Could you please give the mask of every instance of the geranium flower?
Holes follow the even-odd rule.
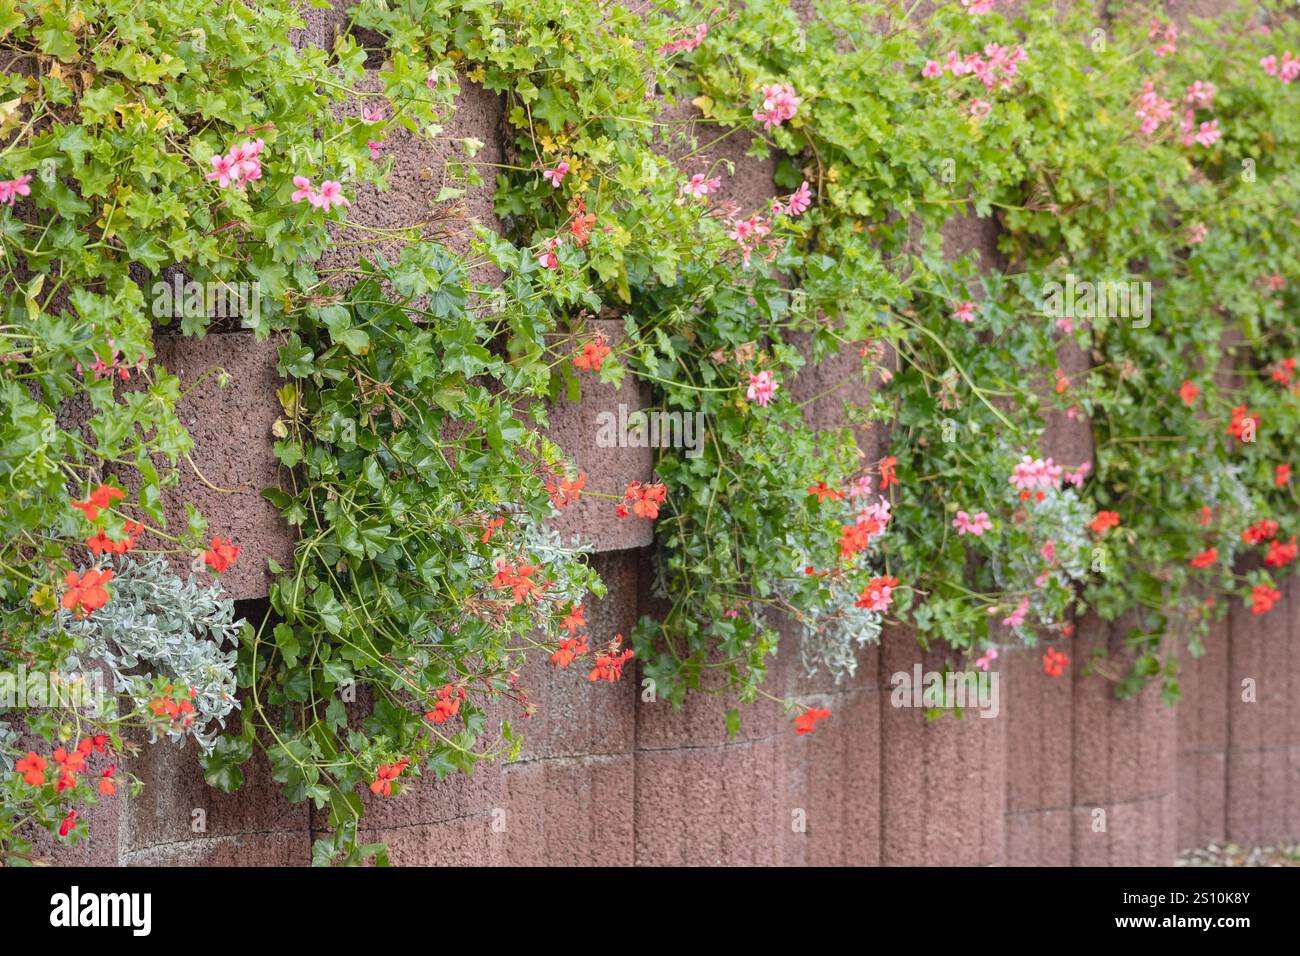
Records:
[[[571,635],[575,634],[578,628],[585,626],[586,622],[583,616],[584,607],[581,601],[573,607],[561,622],[561,626],[568,631]]]
[[[639,481],[634,481],[625,490],[624,501],[617,506],[616,513],[620,518],[626,517],[629,513],[626,501],[633,502],[631,512],[638,517],[653,520],[659,516],[660,505],[666,502],[666,486],[662,484],[644,484]]]
[[[452,718],[458,713],[461,702],[466,696],[464,688],[459,688],[447,683],[436,692],[438,698],[433,711],[426,713],[425,718],[436,724],[441,724]]]
[[[71,810],[60,824],[59,833],[60,837],[67,837],[75,826],[78,818],[78,814],[76,810]]]
[[[819,481],[816,485],[810,486],[807,490],[807,494],[817,497],[819,504],[828,498],[833,502],[841,500],[845,496],[843,492],[830,487],[823,481]]]
[[[506,520],[504,516],[499,516],[489,520],[480,539],[480,543],[486,543],[490,541],[494,533],[498,529],[504,524]]]
[[[113,577],[113,571],[93,569],[87,571],[79,577],[75,572],[67,572],[64,583],[68,586],[60,605],[66,610],[73,611],[77,618],[84,619],[93,611],[104,606],[109,601],[109,595],[104,587]]]
[[[0,181],[0,203],[6,204],[12,208],[18,197],[25,197],[31,195],[30,183],[32,179],[32,174],[24,174],[12,180]]]
[[[801,98],[797,96],[793,87],[788,84],[769,84],[762,87],[763,100],[761,108],[753,112],[753,119],[764,123],[764,128],[768,130],[794,117],[801,102]]]
[[[1068,657],[1064,653],[1049,647],[1042,658],[1044,673],[1054,678],[1060,677],[1070,662]]]
[[[1277,464],[1275,475],[1275,484],[1279,487],[1285,486],[1289,481],[1292,469],[1290,464]]]
[[[892,591],[899,583],[897,578],[890,576],[879,576],[871,579],[860,594],[854,605],[875,612],[882,612],[888,610],[892,602]]]
[[[71,500],[71,505],[76,508],[81,509],[89,521],[97,520],[100,510],[110,508],[113,501],[126,497],[123,491],[102,483],[88,496],[87,501],[81,502]]]
[[[1268,519],[1264,519],[1249,527],[1242,534],[1242,540],[1249,544],[1257,544],[1270,539],[1276,535],[1279,527],[1278,522]]]
[[[603,334],[598,333],[594,340],[584,343],[581,353],[573,359],[573,366],[580,370],[599,371],[605,358],[612,352],[611,348],[606,345]]]
[[[403,758],[399,761],[392,764],[381,765],[377,770],[376,780],[370,784],[370,791],[375,795],[392,796],[392,782],[397,779],[410,762],[409,758]]]
[[[1267,585],[1261,584],[1253,587],[1251,597],[1251,610],[1253,615],[1260,615],[1271,610],[1275,603],[1281,600],[1282,595],[1279,591]]]
[[[1021,627],[1024,623],[1029,607],[1029,600],[1027,597],[1022,599],[1013,611],[1006,617],[1002,619],[1001,623],[1005,626],[1015,628]]]
[[[1192,558],[1190,562],[1191,566],[1200,569],[1208,568],[1216,563],[1218,557],[1216,548],[1211,547],[1202,551]]]
[[[594,682],[601,680],[613,683],[621,679],[623,665],[634,656],[633,649],[618,651],[624,637],[619,633],[614,640],[608,645],[606,652],[597,657],[595,664],[588,677],[589,681]]]
[[[561,638],[557,651],[551,655],[550,662],[555,669],[562,669],[568,667],[577,657],[587,653],[588,649],[585,636],[577,636],[568,638]]]
[[[1120,517],[1117,512],[1111,511],[1099,511],[1089,526],[1096,534],[1104,534],[1109,528],[1118,526],[1120,523]]]
[[[15,770],[22,775],[22,779],[28,784],[34,786],[42,786],[45,782],[44,771],[47,766],[47,761],[36,753],[29,751],[26,756],[15,763]]]
[[[558,487],[552,483],[548,483],[546,487],[553,503],[556,508],[561,510],[578,499],[584,488],[586,479],[585,471],[580,471],[576,479],[572,480],[566,477],[561,480]]]
[[[1180,388],[1179,393],[1180,397],[1185,405],[1190,408],[1194,405],[1196,397],[1199,395],[1199,388],[1189,380],[1185,380]]]
[[[767,406],[778,389],[779,385],[770,371],[765,370],[755,374],[751,372],[746,396],[762,407]]]
[[[891,455],[884,458],[878,463],[879,477],[879,491],[883,492],[893,485],[899,484],[896,477],[896,467],[897,461],[896,457]]]
[[[565,176],[569,171],[570,167],[567,161],[562,160],[556,165],[554,169],[543,169],[543,176],[554,188],[558,188],[561,184]]]
[[[813,733],[818,722],[829,717],[831,713],[829,709],[809,707],[802,713],[796,716],[793,722],[798,737]]]
[[[974,663],[975,667],[987,673],[992,663],[999,657],[999,650],[995,647],[987,649]]]
[[[1297,536],[1293,535],[1289,541],[1285,543],[1275,540],[1270,542],[1267,554],[1264,559],[1264,563],[1268,566],[1276,568],[1284,567],[1297,557],[1298,550],[1297,543]]]
[[[1248,412],[1247,405],[1240,405],[1232,410],[1232,419],[1227,431],[1243,443],[1252,442],[1258,434],[1259,424],[1258,416]]]
[[[696,174],[691,176],[681,189],[683,194],[697,199],[701,199],[720,188],[721,182],[720,177],[707,178],[705,174]]]
[[[230,539],[214,536],[211,540],[211,547],[203,553],[202,557],[206,565],[214,571],[219,573],[225,571],[236,562],[241,551],[240,547],[233,545]]]

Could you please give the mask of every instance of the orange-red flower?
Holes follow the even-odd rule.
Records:
[[[85,543],[95,557],[105,554],[123,554],[135,547],[136,540],[143,529],[143,524],[127,520],[122,528],[123,538],[116,541],[108,537],[104,531],[100,530],[95,536],[86,538]]]
[[[47,765],[47,761],[36,753],[28,751],[26,757],[16,762],[15,767],[16,771],[22,774],[25,782],[33,786],[39,786],[45,784],[44,771]]]
[[[1293,535],[1288,543],[1284,543],[1275,540],[1270,542],[1267,554],[1264,559],[1264,563],[1270,567],[1281,568],[1288,564],[1297,557],[1298,550],[1297,543],[1297,536]]]
[[[798,736],[802,736],[813,733],[818,721],[828,718],[831,714],[830,709],[809,707],[805,711],[794,718],[794,726]]]
[[[78,818],[78,812],[72,809],[60,824],[59,833],[60,837],[66,837],[72,830],[75,826]]]
[[[533,577],[538,568],[524,562],[516,567],[503,560],[499,559],[496,566],[497,570],[492,582],[493,587],[511,590],[513,602],[519,604],[533,600],[548,584],[539,584]]]
[[[119,489],[101,483],[88,497],[86,501],[82,502],[71,500],[72,507],[82,509],[88,521],[97,521],[100,510],[110,508],[113,501],[125,498],[124,492]]]
[[[1216,548],[1211,547],[1200,552],[1190,562],[1191,566],[1196,568],[1203,569],[1211,566],[1216,563],[1218,557]]]
[[[1110,528],[1120,525],[1120,517],[1117,512],[1111,511],[1099,511],[1089,526],[1093,531],[1099,534],[1103,534]]]
[[[546,487],[556,508],[561,510],[577,500],[585,486],[586,478],[585,471],[580,471],[576,479],[571,480],[566,477],[560,481],[558,487],[553,483],[547,483]]]
[[[68,588],[62,599],[62,606],[65,610],[74,611],[75,617],[84,619],[93,611],[105,605],[109,599],[109,595],[104,586],[113,578],[113,571],[92,569],[79,576],[74,572],[68,572],[65,577],[65,582]]]
[[[589,674],[589,681],[605,680],[611,683],[617,682],[621,678],[623,665],[634,656],[634,652],[630,649],[618,651],[624,637],[619,633],[614,640],[608,645],[606,652],[597,657],[595,666]]]
[[[1257,415],[1248,412],[1246,405],[1240,405],[1233,409],[1231,422],[1228,427],[1228,432],[1242,442],[1252,442],[1258,434],[1259,428],[1259,419]]]
[[[465,699],[466,695],[464,688],[447,684],[437,691],[438,700],[433,711],[428,713],[424,716],[436,724],[442,724],[458,713],[461,701]]]
[[[1251,596],[1252,608],[1252,614],[1259,615],[1271,610],[1275,603],[1281,600],[1282,595],[1278,590],[1262,584],[1254,586]]]
[[[897,461],[895,456],[887,456],[881,460],[878,467],[880,473],[879,490],[883,492],[894,484],[898,484],[896,477],[896,467]]]
[[[579,627],[585,626],[586,623],[583,617],[583,604],[579,601],[570,611],[565,617],[561,624],[572,636]]]
[[[843,492],[830,487],[823,481],[819,481],[816,485],[810,486],[807,490],[808,494],[817,497],[819,503],[828,498],[833,502],[838,501],[843,498]]]
[[[1279,526],[1277,522],[1269,519],[1264,519],[1248,527],[1242,534],[1242,540],[1249,544],[1258,544],[1273,538],[1277,533]]]
[[[629,511],[626,501],[633,502],[631,510],[637,517],[653,520],[659,516],[660,506],[666,502],[666,486],[662,484],[643,484],[639,481],[634,481],[625,490],[625,500],[616,507],[616,513],[620,518],[627,517]]]
[[[203,553],[204,562],[213,570],[219,573],[225,571],[236,562],[241,551],[240,547],[234,545],[230,540],[214,536],[211,540],[211,548]]]
[[[1189,380],[1185,380],[1182,385],[1179,391],[1180,397],[1186,406],[1193,407],[1196,398],[1199,394],[1199,388]]]
[[[1042,657],[1044,673],[1055,678],[1060,677],[1070,662],[1067,654],[1050,647]]]
[[[578,656],[587,653],[588,649],[585,636],[581,635],[573,638],[561,638],[557,651],[551,655],[550,662],[557,669],[563,669],[570,665]]]
[[[580,370],[599,371],[605,358],[610,354],[611,350],[605,343],[603,334],[598,333],[594,340],[584,343],[582,353],[573,359],[573,366]]]
[[[116,783],[113,778],[116,768],[116,764],[111,764],[103,770],[98,786],[98,790],[101,795],[110,796],[116,794]]]
[[[1280,464],[1276,466],[1275,483],[1278,487],[1284,486],[1289,482],[1292,469],[1290,464]]]
[[[397,763],[382,765],[378,768],[376,780],[370,784],[370,791],[377,795],[391,796],[392,791],[392,782],[398,778],[406,767],[410,764],[409,758],[403,758]]]

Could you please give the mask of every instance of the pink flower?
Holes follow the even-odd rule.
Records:
[[[980,657],[974,662],[974,666],[982,671],[987,672],[992,662],[998,658],[999,653],[997,648],[990,648]]]
[[[1277,56],[1270,55],[1263,58],[1259,61],[1260,65],[1268,76],[1273,76],[1277,74]]]
[[[1212,108],[1217,89],[1213,83],[1198,80],[1187,87],[1184,99],[1187,104],[1193,107],[1208,109]]]
[[[1014,468],[1013,474],[1007,480],[1022,492],[1055,487],[1060,488],[1063,467],[1055,464],[1052,459],[1031,459],[1027,454]]]
[[[1198,131],[1195,137],[1195,141],[1199,144],[1206,147],[1212,146],[1221,137],[1221,132],[1218,127],[1217,119],[1201,123]]]
[[[986,101],[977,99],[971,102],[969,112],[970,116],[975,119],[981,119],[989,114],[992,108],[992,104]]]
[[[238,177],[233,164],[229,156],[217,154],[211,157],[211,163],[213,170],[206,175],[205,179],[217,181],[220,188],[227,188]]]
[[[431,69],[426,76],[426,87],[431,90],[435,89],[438,81],[437,73],[436,69]]]
[[[1078,468],[1064,476],[1064,482],[1081,488],[1086,476],[1091,470],[1091,462],[1084,461]]]
[[[25,197],[31,195],[30,183],[32,178],[31,174],[24,174],[15,179],[6,181],[0,181],[0,203],[5,203],[12,207],[19,196]]]
[[[295,203],[306,200],[316,205],[314,198],[316,194],[312,186],[309,178],[300,175],[293,178],[293,185],[298,188],[291,194],[291,201]]]
[[[1020,628],[1024,623],[1029,606],[1029,598],[1023,598],[1017,606],[1007,617],[1003,618],[1001,623],[1006,627]]]
[[[787,212],[792,216],[797,216],[808,210],[812,204],[810,187],[806,179],[795,192],[791,194],[785,207]]]
[[[1143,90],[1139,97],[1135,113],[1136,117],[1141,121],[1140,131],[1145,135],[1151,135],[1165,122],[1173,117],[1173,104],[1159,95],[1155,90],[1151,80],[1147,79],[1144,84]]]
[[[790,84],[772,84],[762,86],[763,100],[761,109],[753,111],[753,120],[764,122],[764,129],[770,129],[794,117],[802,101]]]
[[[721,183],[720,177],[709,178],[702,174],[694,174],[682,188],[683,195],[688,195],[699,200],[718,189]]]
[[[669,55],[685,51],[691,51],[697,48],[708,34],[709,25],[706,21],[696,24],[693,34],[671,41],[658,48],[657,52],[663,55]]]
[[[381,142],[372,139],[367,141],[367,145],[369,149],[372,161],[376,161],[379,159]]]
[[[859,511],[855,520],[856,527],[867,534],[867,543],[884,534],[892,517],[889,501],[880,496],[877,502],[866,506]]]
[[[741,247],[744,265],[748,266],[751,256],[762,244],[771,231],[771,224],[763,219],[761,215],[757,213],[747,219],[732,221],[732,230],[728,233],[728,237],[734,240]]]
[[[561,243],[561,239],[557,237],[551,237],[543,241],[542,248],[536,255],[537,263],[548,270],[557,270],[560,264],[555,250]]]
[[[952,524],[956,529],[959,537],[969,533],[978,537],[993,527],[987,512],[981,511],[972,516],[963,510],[958,510]]]
[[[1289,84],[1300,75],[1300,57],[1295,57],[1290,51],[1286,51],[1283,55],[1283,59],[1279,71],[1279,77],[1284,84]]]
[[[566,160],[558,163],[554,169],[548,169],[543,171],[543,178],[549,181],[554,188],[558,188],[561,184],[570,167]]]
[[[771,372],[765,370],[756,374],[751,373],[749,385],[747,392],[747,397],[763,407],[767,406],[779,387]]]
[[[375,108],[365,107],[362,108],[362,118],[365,123],[371,124],[383,121],[386,117],[386,111],[384,107],[380,106]]]
[[[928,59],[921,72],[922,76],[927,79],[940,77],[944,71],[944,67],[937,61]]]
[[[327,180],[322,183],[319,195],[311,199],[312,204],[320,207],[323,211],[328,212],[332,204],[343,207],[350,207],[350,201],[343,196],[341,184],[336,181]]]
[[[1198,244],[1203,241],[1208,233],[1208,227],[1201,223],[1196,223],[1189,227],[1187,235],[1187,242],[1190,244]]]
[[[961,0],[961,4],[967,14],[974,16],[981,15],[987,13],[993,8],[994,0]]]
[[[974,323],[976,306],[973,301],[965,300],[957,305],[952,314],[952,318],[963,323]]]

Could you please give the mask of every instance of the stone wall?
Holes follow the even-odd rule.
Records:
[[[386,841],[395,864],[558,864],[1081,865],[1170,864],[1178,849],[1223,839],[1260,844],[1300,836],[1300,617],[1300,585],[1293,578],[1278,612],[1259,619],[1239,609],[1210,636],[1203,658],[1183,660],[1184,701],[1174,710],[1163,705],[1156,687],[1129,701],[1115,700],[1109,682],[1082,666],[1096,648],[1120,652],[1121,638],[1101,621],[1080,620],[1064,678],[1047,678],[1035,652],[1006,651],[998,662],[1002,707],[999,717],[925,720],[920,710],[890,706],[890,674],[938,664],[905,629],[888,630],[880,647],[864,650],[856,676],[841,683],[803,676],[791,636],[768,678],[775,691],[834,712],[812,736],[799,738],[773,706],[750,706],[739,735],[727,738],[721,697],[693,695],[681,712],[641,700],[638,680],[593,687],[577,669],[552,672],[539,660],[522,676],[541,712],[524,726],[525,748],[519,761],[480,768],[473,778],[426,780],[396,799],[368,800],[364,837]],[[244,547],[237,571],[224,579],[236,600],[266,596],[266,558],[287,562],[290,534],[256,491],[280,480],[268,430],[276,417],[274,346],[236,333],[161,340],[158,358],[188,386],[214,366],[234,376],[230,388],[199,387],[181,403],[181,418],[195,433],[197,475],[187,470],[176,497],[196,501],[212,523]],[[228,797],[205,786],[191,750],[160,744],[126,763],[147,785],[128,805],[106,801],[90,815],[91,840],[57,855],[62,863],[256,865],[306,864],[324,816],[281,799],[263,767],[253,767],[242,793]],[[362,222],[399,229],[423,224],[463,246],[470,219],[493,226],[490,184],[448,211],[434,205],[446,144],[395,136],[385,145],[403,171],[383,198],[361,192],[351,212]],[[610,597],[588,604],[592,635],[626,634],[648,604],[650,523],[606,521],[608,508],[567,512],[564,527],[592,539]],[[584,387],[583,402],[557,407],[550,434],[612,491],[652,476],[649,452],[595,448],[596,413],[643,400],[631,378],[621,388]],[[865,398],[853,354],[811,367],[791,386],[796,397],[811,398],[842,382],[843,388],[808,405],[814,425],[837,424],[845,399]],[[488,162],[505,155],[502,103],[483,89],[467,88],[447,134],[483,139]],[[728,139],[718,152],[738,165],[725,194],[750,205],[772,195],[771,165],[752,161]],[[1046,452],[1072,466],[1091,457],[1089,429],[1061,418],[1051,423]],[[995,258],[996,230],[990,221],[959,220],[950,228],[950,253],[971,249]],[[306,39],[326,43],[339,15],[313,11]],[[883,454],[884,434],[863,434],[860,440],[873,459]],[[1246,677],[1256,683],[1257,703],[1241,700]]]

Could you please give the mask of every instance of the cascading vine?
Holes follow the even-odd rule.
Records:
[[[334,834],[316,844],[317,862],[383,859],[382,847],[359,845],[364,790],[389,798],[416,774],[458,772],[521,747],[504,711],[531,710],[515,674],[530,651],[563,668],[588,657],[590,681],[616,680],[631,656],[623,636],[587,634],[582,602],[603,585],[545,522],[588,491],[585,478],[525,419],[545,423],[544,401],[634,374],[653,390],[657,410],[704,417],[699,448],[659,450],[654,478],[605,503],[626,521],[655,521],[656,610],[626,636],[644,677],[676,705],[693,689],[756,701],[786,620],[807,668],[852,673],[857,649],[898,621],[949,650],[952,667],[987,667],[1003,645],[1044,643],[1048,680],[1071,664],[1053,645],[1084,612],[1131,621],[1135,659],[1119,693],[1159,676],[1170,699],[1179,692],[1171,638],[1192,644],[1232,600],[1275,614],[1277,576],[1294,565],[1300,344],[1296,312],[1300,26],[1277,2],[1250,4],[1214,23],[1178,28],[1155,5],[1059,11],[1055,2],[948,4],[922,17],[916,5],[854,2],[622,5],[549,0],[361,1],[329,50],[290,42],[298,16],[284,0],[221,4],[197,13],[174,1],[0,2],[0,240],[5,284],[1,333],[0,665],[59,672],[89,652],[112,657],[122,708],[92,717],[72,706],[20,723],[0,709],[0,855],[21,862],[33,852],[20,827],[34,822],[72,841],[86,830],[73,807],[113,797],[128,728],[201,738],[208,782],[232,790],[259,747],[290,798],[329,805]],[[166,266],[203,285],[258,287],[260,308],[240,313],[241,327],[277,341],[281,412],[274,448],[288,481],[266,493],[297,536],[293,568],[277,568],[269,615],[238,627],[238,705],[212,697],[235,624],[205,591],[177,586],[175,606],[152,611],[166,553],[219,572],[240,559],[239,546],[190,508],[187,528],[167,527],[161,502],[193,444],[175,416],[179,380],[152,362],[157,320],[146,294]],[[503,95],[511,134],[506,162],[492,168],[463,142],[450,171],[470,181],[492,178],[511,243],[482,230],[464,257],[418,235],[392,263],[362,248],[357,268],[321,276],[314,268],[366,183],[393,176],[382,142],[397,127],[435,138],[461,83]],[[838,354],[860,359],[861,385],[836,430],[808,424],[799,372]],[[733,170],[711,158],[715,141],[733,136],[775,163],[774,197],[751,209],[722,199]],[[946,255],[945,223],[962,214],[996,220],[999,261]],[[1041,441],[1049,414],[1091,428],[1090,460],[1053,461]],[[676,114],[689,105],[714,133],[683,139]],[[868,460],[853,438],[864,427],[886,435],[881,456]],[[616,345],[583,321],[614,315],[627,335]],[[204,333],[208,309],[181,313],[181,333]],[[828,713],[789,705],[800,735]],[[470,278],[483,262],[503,276],[492,290]],[[128,649],[124,627],[154,641],[147,656]],[[382,61],[379,89],[362,83],[367,63]],[[184,677],[204,665],[215,685]]]

